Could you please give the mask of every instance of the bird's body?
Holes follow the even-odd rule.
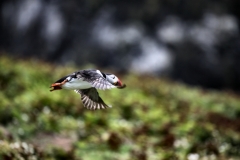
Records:
[[[97,91],[97,89],[102,89],[102,90],[114,88],[123,88],[127,86],[121,82],[115,75],[111,74],[106,74],[98,70],[89,69],[87,70],[82,70],[74,72],[60,79],[50,86],[54,88],[49,91],[52,91],[62,89],[74,90],[81,95],[81,98],[84,106],[88,109],[94,109],[92,110],[99,109],[103,109],[108,107],[104,102],[99,95]]]
[[[92,87],[92,86],[89,82],[85,81],[82,80],[84,79],[73,79],[68,83],[66,83],[62,85],[62,88],[65,89],[73,90],[78,89],[87,89]]]

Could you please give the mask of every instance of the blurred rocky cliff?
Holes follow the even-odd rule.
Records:
[[[92,63],[101,67],[109,67],[121,71],[133,71],[139,73],[146,73],[161,76],[165,76],[194,85],[199,85],[212,88],[240,90],[240,36],[239,31],[240,9],[240,0],[199,0],[195,1],[191,0],[133,0],[129,1],[117,0],[2,0],[0,3],[0,48],[1,54],[10,54],[20,58],[32,57],[55,63],[62,64],[73,63],[80,66],[85,64]]]

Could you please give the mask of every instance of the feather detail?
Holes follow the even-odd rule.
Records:
[[[86,108],[91,110],[102,109],[108,108],[108,107],[101,98],[98,93],[96,89],[94,88],[89,88],[91,89],[76,90],[74,91],[80,94],[81,95],[81,99],[83,103],[84,107],[86,107]]]

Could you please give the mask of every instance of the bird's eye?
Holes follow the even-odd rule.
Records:
[[[112,78],[115,79],[115,77]]]

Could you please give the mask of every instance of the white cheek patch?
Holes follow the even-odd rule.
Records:
[[[114,83],[117,83],[119,79],[116,77],[115,76]]]
[[[97,73],[99,74],[103,77],[102,73],[98,70],[96,70],[96,74]]]

